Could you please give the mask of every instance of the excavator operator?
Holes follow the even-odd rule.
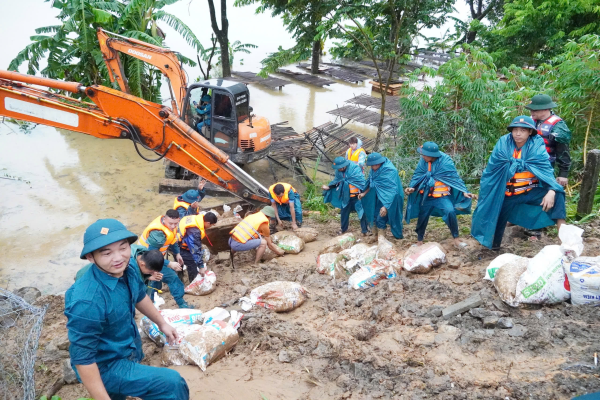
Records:
[[[210,127],[211,119],[211,96],[207,94],[202,96],[201,100],[201,104],[199,106],[195,101],[194,104],[197,109],[198,113],[202,119],[202,121],[198,122],[196,126],[198,130],[198,132],[202,132],[202,127],[205,126]]]

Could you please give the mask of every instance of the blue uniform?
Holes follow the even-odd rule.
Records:
[[[190,206],[186,208],[181,206],[177,207],[176,210],[178,212],[181,219],[186,216],[193,215],[198,215],[198,209],[193,208],[190,203]],[[205,190],[204,189],[200,190],[191,190],[185,193],[194,192],[196,201],[201,202],[206,195]],[[183,195],[177,197],[177,200],[183,202],[188,202],[183,197]]]
[[[126,396],[140,397],[146,400],[189,400],[189,390],[185,381],[178,372],[169,369],[145,366],[139,364],[143,356],[141,339],[135,321],[135,305],[146,297],[146,288],[134,267],[129,266],[121,278],[112,277],[93,265],[65,293],[65,314],[68,319],[67,326],[69,339],[71,343],[69,350],[72,365],[77,373],[75,365],[89,365],[96,363],[106,389],[112,400],[125,400]]]
[[[210,126],[211,124],[211,105],[209,102],[209,104],[202,106],[202,105],[198,107],[197,106],[198,114],[204,116],[204,120],[203,121],[198,123],[197,127],[199,131],[201,130],[203,126]]]
[[[293,189],[290,189],[288,195],[289,202],[293,202],[295,210],[296,224],[302,224],[302,210],[301,206],[300,197]],[[283,204],[276,203],[271,194],[269,196],[272,204],[277,206],[277,209],[280,220],[285,221],[292,221],[290,208],[289,203]]]

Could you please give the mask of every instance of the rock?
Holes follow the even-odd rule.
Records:
[[[52,362],[61,360],[69,357],[69,352],[65,350],[59,350],[55,342],[51,341],[45,348],[41,358],[45,362]]]
[[[365,300],[366,300],[364,296],[361,296],[356,299],[355,304],[356,307],[361,307]]]
[[[507,317],[503,317],[498,320],[497,327],[503,329],[508,329],[512,328],[514,324],[513,323],[512,319]]]
[[[283,363],[287,363],[291,362],[291,359],[287,351],[285,350],[281,350],[278,356],[279,362]]]
[[[483,308],[474,308],[469,311],[469,313],[470,315],[476,318],[483,319],[491,315],[490,311]]]
[[[14,291],[13,293],[18,296],[22,298],[29,304],[33,304],[37,298],[41,296],[41,293],[37,288],[33,287],[23,287]]]
[[[233,289],[235,293],[241,295],[239,296],[244,296],[249,290],[250,289],[246,286],[242,285],[237,284],[239,285],[235,285]]]
[[[364,366],[362,363],[355,362],[351,364],[350,372],[351,371],[352,372],[355,378],[356,379],[361,380],[367,378],[369,375]]]
[[[493,316],[488,316],[483,319],[483,327],[486,329],[491,329],[495,328],[499,320],[499,317],[495,316],[491,315]]]
[[[65,332],[60,334],[56,337],[52,339],[48,345],[48,347],[55,347],[59,349],[60,350],[69,350],[70,344],[70,343],[67,332]]]
[[[497,309],[502,312],[506,312],[506,313],[510,312],[510,309],[503,301],[499,300],[494,300],[492,303],[496,309],[497,307]]]
[[[75,372],[71,366],[71,362],[70,358],[63,360],[63,378],[66,384],[73,384],[78,383],[78,380]]]
[[[355,329],[354,335],[357,340],[362,341],[367,341],[374,337],[376,335],[377,331],[375,325],[363,324]]]
[[[438,344],[457,340],[460,336],[461,332],[460,329],[450,325],[441,325],[438,329],[438,333],[435,335],[434,340],[435,343]]]
[[[462,262],[462,260],[458,257],[452,256],[448,256],[447,259],[447,266],[452,269],[457,269],[461,266]]]
[[[435,338],[436,334],[432,332],[427,332],[423,333],[417,333],[413,341],[414,345],[419,346],[423,346],[427,347],[432,346],[435,342]]]
[[[336,382],[337,386],[343,389],[347,389],[351,384],[352,383],[352,379],[350,375],[346,374],[341,374],[336,380]]]
[[[323,342],[319,342],[317,348],[311,353],[315,356],[321,358],[326,358],[331,356],[331,350],[329,346],[325,343]]]
[[[483,302],[479,294],[477,294],[464,300],[460,302],[450,306],[446,308],[442,311],[443,318],[447,320],[452,317],[470,310],[471,309],[480,306]]]
[[[508,332],[509,336],[514,337],[521,337],[525,335],[527,331],[527,329],[525,326],[517,324],[518,325],[514,325]]]

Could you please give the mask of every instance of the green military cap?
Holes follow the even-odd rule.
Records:
[[[557,104],[553,102],[551,96],[544,94],[538,94],[533,97],[530,104],[526,106],[527,109],[532,110],[544,110],[551,109],[557,107]]]

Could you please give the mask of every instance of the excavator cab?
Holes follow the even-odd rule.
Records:
[[[211,79],[193,84],[188,87],[183,107],[184,118],[188,125],[195,128],[201,119],[195,109],[204,95],[211,94],[211,105],[210,126],[205,126],[198,132],[217,147],[229,155],[231,160],[238,164],[246,164],[267,156],[271,140],[271,130],[267,118],[253,116],[251,107],[249,90],[245,84],[225,79]]]

